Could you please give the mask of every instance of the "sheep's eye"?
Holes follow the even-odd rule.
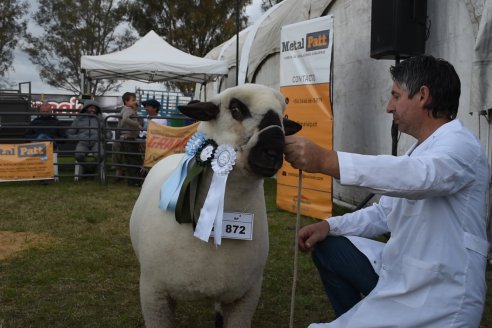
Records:
[[[247,118],[252,116],[247,106],[239,100],[235,98],[232,98],[229,104],[229,110],[233,118],[238,121],[242,121]]]
[[[231,107],[230,110],[232,116],[235,120],[242,121],[243,119],[242,114],[239,108],[237,107]]]

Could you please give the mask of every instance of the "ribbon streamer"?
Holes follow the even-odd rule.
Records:
[[[185,155],[176,168],[160,189],[160,197],[159,208],[164,211],[169,210],[174,212],[181,188],[181,187],[187,175],[191,160],[193,159],[197,151],[206,140],[205,134],[199,130],[189,140],[185,148]]]
[[[201,176],[207,167],[202,166],[195,163],[190,169],[189,172],[182,185],[181,191],[180,191],[175,211],[175,217],[178,223],[193,223],[195,229],[194,214],[195,203],[196,193],[196,187],[199,183]]]
[[[216,142],[210,139],[205,140],[197,151],[195,157],[195,162],[191,166],[187,175],[182,184],[175,210],[175,218],[180,223],[193,223],[193,227],[195,230],[196,224],[194,213],[196,194],[196,190],[202,175],[206,168],[211,165],[212,157],[217,146]]]
[[[195,231],[194,236],[203,241],[208,242],[213,227],[214,233],[214,242],[216,246],[221,245],[222,225],[224,209],[224,197],[226,184],[229,172],[230,172],[235,164],[236,154],[233,148],[229,145],[224,144],[219,146],[216,150],[211,164],[214,172],[209,190],[200,214]]]

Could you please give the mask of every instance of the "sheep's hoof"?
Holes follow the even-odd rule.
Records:
[[[223,317],[221,313],[220,312],[216,312],[215,315],[215,328],[223,328],[224,324]]]

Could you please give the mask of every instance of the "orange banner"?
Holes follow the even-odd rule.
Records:
[[[159,124],[150,120],[147,131],[145,156],[144,165],[146,167],[151,167],[161,159],[172,154],[184,152],[187,142],[196,131],[199,123],[195,123],[184,127],[170,127]]]
[[[32,142],[34,143],[14,144],[0,144],[0,181],[32,180],[45,179],[54,179],[54,173],[53,148],[53,142]]]
[[[285,113],[290,119],[299,123],[304,127],[296,135],[303,136],[328,149],[332,149],[333,142],[332,138],[333,118],[330,103],[330,87],[328,83],[316,85],[306,85],[282,87],[281,91],[288,101],[288,105]],[[332,215],[332,181],[331,177],[321,174],[302,173],[301,215],[323,219]],[[299,172],[285,161],[277,176],[277,207],[294,212],[296,211],[299,179]]]

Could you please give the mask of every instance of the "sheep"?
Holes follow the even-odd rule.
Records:
[[[224,198],[224,212],[253,213],[252,240],[223,239],[220,246],[194,238],[192,224],[178,224],[172,211],[164,211],[159,208],[159,192],[162,185],[181,161],[183,154],[171,155],[158,162],[148,173],[132,212],[130,222],[131,242],[140,265],[140,298],[143,315],[147,327],[173,327],[175,302],[208,299],[218,302],[222,309],[224,327],[250,327],[260,296],[263,272],[267,259],[269,246],[268,231],[263,185],[263,178],[273,176],[282,165],[283,157],[284,135],[294,134],[302,128],[299,124],[282,117],[286,101],[278,91],[262,85],[248,84],[225,90],[208,102],[201,102],[178,107],[183,114],[200,121],[197,129],[219,145],[227,144],[236,149],[236,164],[228,176]],[[197,191],[195,214],[199,212],[207,195],[213,174],[210,168],[205,172]]]

